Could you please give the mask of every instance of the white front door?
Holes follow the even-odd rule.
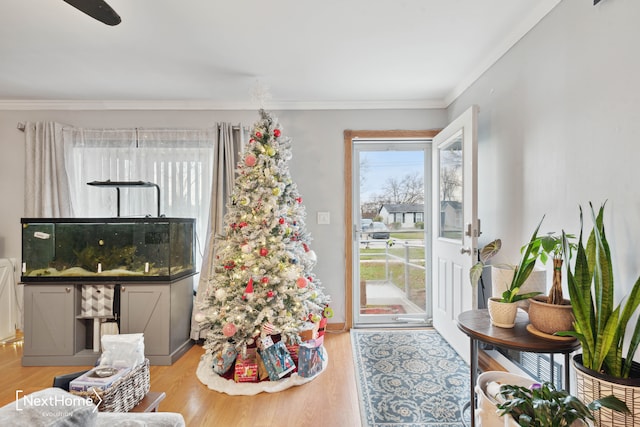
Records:
[[[469,272],[475,258],[479,228],[477,216],[477,139],[477,107],[473,106],[439,133],[433,140],[433,192],[433,216],[432,262],[433,274],[433,325],[458,353],[469,363],[469,338],[458,329],[456,324],[457,316],[462,312],[477,308],[477,295],[476,288],[470,285]]]

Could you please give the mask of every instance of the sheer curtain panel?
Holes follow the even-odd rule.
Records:
[[[117,212],[117,191],[112,188],[103,188],[86,185],[93,181],[145,181],[157,184],[160,188],[160,214],[169,217],[196,218],[196,232],[198,239],[206,235],[209,213],[212,177],[215,170],[213,166],[215,135],[215,129],[193,130],[159,129],[91,129],[65,128],[64,135],[67,145],[66,158],[68,166],[73,208],[78,217],[115,217]],[[120,188],[121,217],[157,216],[156,189],[147,187]],[[201,263],[201,249],[198,245],[196,252],[196,267]]]

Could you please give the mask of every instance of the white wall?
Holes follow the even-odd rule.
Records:
[[[640,38],[640,3],[636,0],[604,0],[595,7],[590,1],[564,0],[532,30],[450,106],[448,113],[451,120],[473,104],[479,105],[479,212],[484,228],[480,245],[498,237],[503,238],[504,252],[511,255],[510,260],[517,260],[519,247],[526,242],[542,215],[547,214],[541,231],[579,231],[579,205],[586,207],[591,200],[596,208],[607,199],[605,226],[614,257],[617,298],[624,296],[640,274],[640,192],[637,187],[640,180],[640,57],[638,49]],[[590,231],[591,219],[586,215],[585,230]]]
[[[318,263],[314,271],[332,297],[335,314],[333,322],[343,322],[345,318],[344,271],[345,267],[344,240],[344,166],[343,133],[345,129],[363,130],[412,129],[426,129],[441,128],[446,122],[446,112],[442,110],[331,110],[327,111],[273,111],[284,128],[284,133],[293,139],[293,157],[290,166],[292,177],[302,195],[307,212],[307,227],[313,239],[312,248],[317,253]],[[16,129],[17,122],[50,120],[80,127],[186,127],[203,128],[222,121],[252,125],[258,118],[257,111],[1,111],[0,117],[0,195],[3,204],[0,213],[0,258],[9,257],[21,258],[20,219],[23,215],[24,134]],[[318,211],[330,211],[331,224],[327,225],[316,225],[316,215]]]

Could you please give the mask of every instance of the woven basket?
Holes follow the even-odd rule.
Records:
[[[127,412],[137,405],[144,397],[148,392],[150,388],[150,381],[149,360],[145,359],[144,363],[137,366],[128,374],[118,380],[105,390],[89,391],[72,391],[72,393],[79,396],[91,398],[101,412]]]
[[[630,411],[629,414],[622,413],[605,408],[602,408],[593,412],[596,419],[596,426],[621,427],[640,426],[640,378],[635,378],[634,371],[640,368],[636,363],[632,369],[632,378],[628,379],[619,379],[603,375],[585,368],[582,364],[582,355],[578,354],[573,357],[573,364],[576,377],[577,396],[583,403],[587,404],[595,400],[609,395],[613,395],[625,402]]]

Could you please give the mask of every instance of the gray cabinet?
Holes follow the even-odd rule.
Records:
[[[25,286],[24,293],[24,346],[23,351],[25,355],[40,356],[70,356],[74,355],[75,286],[68,284],[49,284],[40,286]]]
[[[24,366],[80,365],[93,365],[100,354],[92,349],[93,320],[80,317],[81,291],[82,283],[69,282],[60,284],[42,283],[29,283],[25,285],[25,324],[24,337],[25,341],[22,362]],[[190,329],[193,300],[193,275],[178,280],[163,282],[128,282],[120,285],[120,333],[144,333],[145,354],[152,365],[170,365],[193,345],[190,335]]]

